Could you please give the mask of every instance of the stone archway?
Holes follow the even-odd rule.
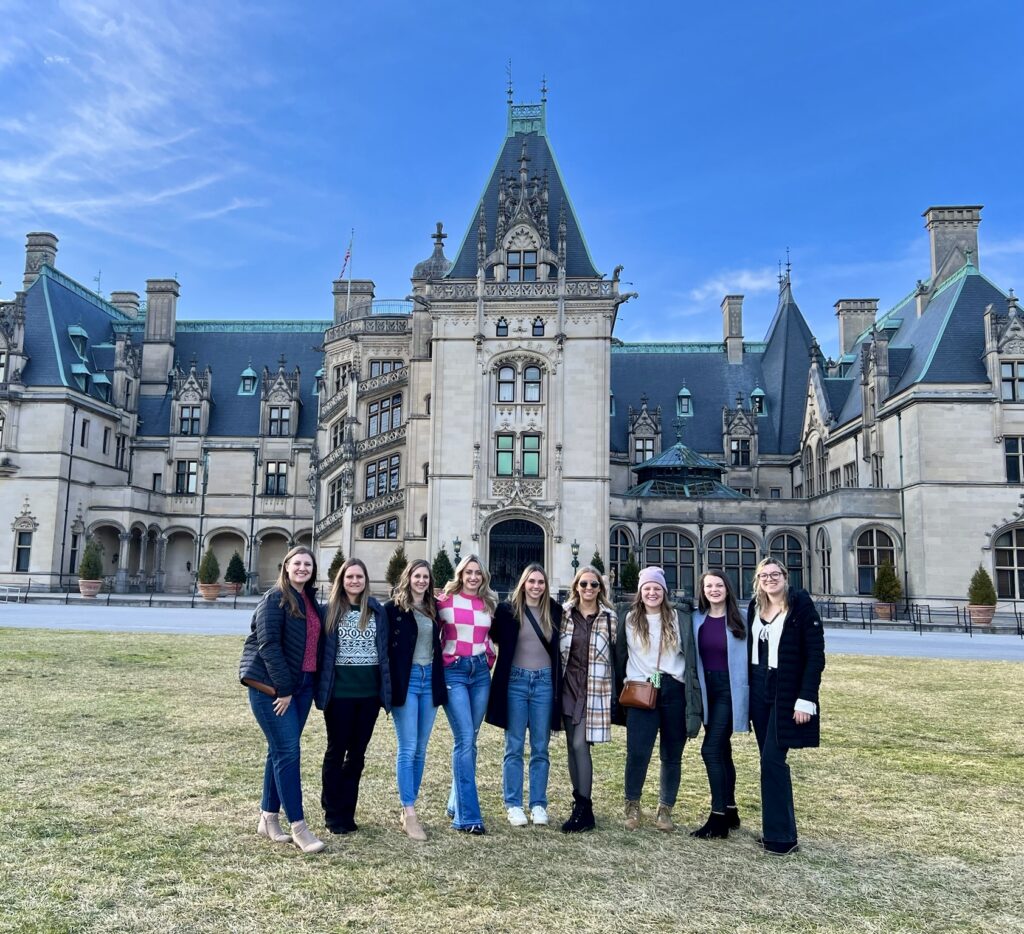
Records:
[[[489,532],[488,567],[491,577],[491,589],[503,594],[510,592],[515,586],[524,568],[532,562],[545,563],[545,534],[542,527],[528,519],[516,518],[497,523]]]

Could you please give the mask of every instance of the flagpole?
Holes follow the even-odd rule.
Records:
[[[347,291],[346,306],[346,317],[348,316],[350,309],[351,299],[352,277],[351,273],[352,269],[351,265],[352,261],[351,257],[352,253],[352,249],[354,242],[354,228],[352,228],[350,237],[349,252],[349,275]]]

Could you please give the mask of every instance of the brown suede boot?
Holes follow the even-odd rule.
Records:
[[[423,827],[419,821],[415,811],[408,811],[402,808],[400,820],[402,828],[409,838],[416,841],[425,841],[427,836]]]
[[[672,819],[672,807],[663,804],[659,804],[655,824],[656,830],[664,832],[671,832],[676,829]]]
[[[640,827],[641,819],[640,800],[633,801],[627,800],[625,803],[624,817],[625,816],[624,826],[625,830],[634,831]]]

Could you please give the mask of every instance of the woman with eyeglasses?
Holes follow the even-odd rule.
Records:
[[[790,588],[786,569],[777,559],[769,557],[759,562],[754,575],[754,596],[748,608],[748,641],[750,664],[750,714],[760,753],[760,778],[762,809],[762,834],[760,841],[767,854],[786,855],[798,851],[797,834],[791,776],[786,759],[789,749],[819,746],[819,689],[825,662],[822,622],[807,591]]]
[[[438,615],[441,625],[442,656],[447,694],[445,710],[453,736],[452,765],[452,785],[447,808],[455,830],[474,835],[485,834],[476,781],[477,737],[486,712],[491,685],[490,670],[496,656],[490,635],[492,620],[499,600],[489,585],[489,575],[478,557],[471,554],[462,558],[455,569],[454,579],[446,585],[443,596],[437,600]]]
[[[524,827],[531,821],[536,826],[547,826],[550,731],[560,729],[559,691],[561,684],[558,656],[562,607],[550,597],[547,574],[539,563],[531,563],[524,569],[508,603],[499,603],[491,630],[492,638],[498,648],[486,718],[488,722],[505,730],[505,751],[503,763],[503,795],[509,823],[514,827]],[[524,753],[527,730],[530,738],[528,816],[524,808]]]
[[[560,661],[562,673],[561,706],[574,804],[570,817],[561,826],[562,833],[588,832],[596,827],[592,800],[593,768],[591,744],[610,742],[613,700],[614,668],[613,649],[616,633],[616,622],[602,576],[593,566],[585,566],[578,571],[572,583],[569,600],[564,604],[560,637]]]
[[[697,586],[698,608],[692,616],[697,659],[697,672],[701,690],[704,715],[704,738],[701,749],[711,792],[711,812],[705,824],[690,835],[700,839],[727,838],[729,830],[741,826],[735,796],[736,772],[732,757],[731,736],[733,732],[747,732],[749,728],[749,698],[746,629],[730,580],[722,570],[709,570],[702,575]]]
[[[656,739],[660,738],[660,762],[659,801],[655,823],[656,830],[667,832],[675,830],[672,814],[681,778],[681,758],[686,741],[699,733],[702,717],[700,688],[697,676],[691,615],[688,603],[677,607],[670,602],[664,571],[659,567],[647,567],[640,573],[637,595],[630,607],[620,614],[615,648],[616,690],[629,681],[651,681],[658,690],[654,709],[631,706],[625,712],[627,745],[625,775],[625,830],[637,830],[641,822],[641,796]]]

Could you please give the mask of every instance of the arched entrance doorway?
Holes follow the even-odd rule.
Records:
[[[492,528],[489,534],[489,567],[492,589],[502,594],[510,592],[516,584],[523,569],[531,562],[543,563],[545,556],[545,536],[542,528],[527,519],[511,519],[499,523]]]

